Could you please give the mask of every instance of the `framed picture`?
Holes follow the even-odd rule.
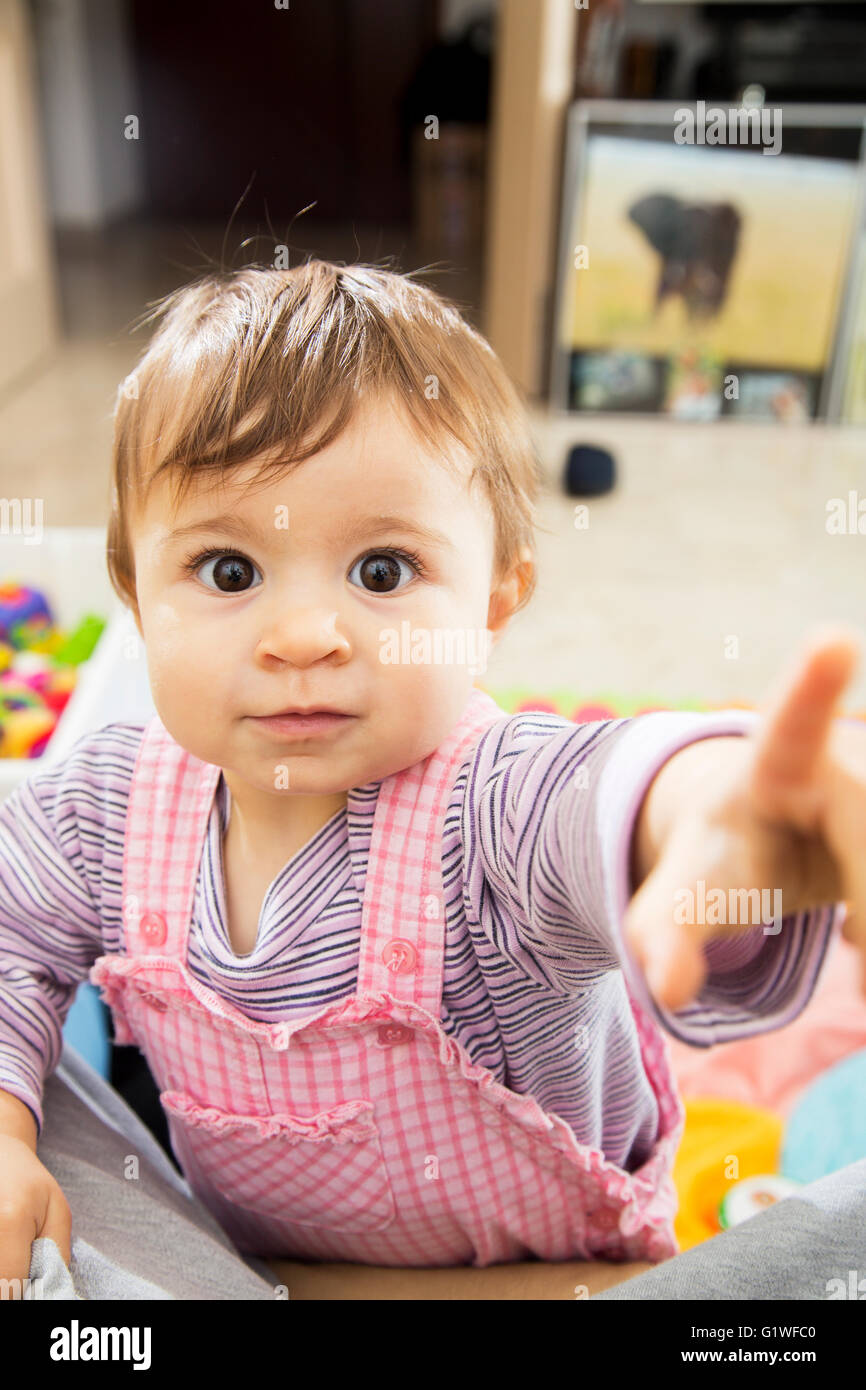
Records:
[[[746,367],[731,373],[738,383],[738,392],[722,400],[722,413],[727,416],[798,423],[816,417],[815,380],[806,374],[766,371],[754,371]]]
[[[574,103],[569,113],[551,353],[550,402],[567,411],[637,410],[685,419],[746,418],[777,419],[840,418],[846,340],[852,333],[847,298],[866,205],[866,107],[793,106],[747,111],[662,103],[589,101]]]
[[[616,351],[590,352],[575,355],[572,361],[572,394],[579,408],[587,410],[645,411],[657,409],[663,397],[665,376],[665,362],[640,353]]]

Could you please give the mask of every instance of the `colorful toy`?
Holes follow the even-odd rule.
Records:
[[[37,692],[33,690],[31,686],[17,677],[14,671],[6,671],[0,678],[0,712],[7,713],[28,708],[39,707],[42,702]]]
[[[776,1202],[796,1193],[802,1185],[777,1174],[762,1174],[747,1178],[735,1184],[719,1204],[718,1217],[721,1228],[728,1229],[760,1213]]]
[[[0,729],[0,756],[22,759],[36,757],[41,755],[57,723],[57,715],[46,707],[13,711],[4,717]]]
[[[679,1208],[675,1220],[675,1232],[681,1249],[686,1250],[718,1234],[722,1228],[719,1218],[720,1204],[746,1178],[763,1176],[777,1171],[783,1128],[781,1117],[769,1111],[716,1097],[684,1099],[686,1118],[683,1136],[674,1164],[673,1178],[679,1199]]]
[[[42,754],[76,685],[78,667],[90,657],[106,625],[104,619],[94,614],[86,614],[70,634],[57,626],[47,598],[40,590],[12,581],[0,582],[0,757],[33,758]]]
[[[39,590],[21,585],[13,581],[0,584],[0,638],[17,649],[32,647],[53,624],[53,615],[43,594]]]
[[[105,620],[97,615],[87,614],[79,624],[54,653],[56,661],[69,665],[79,665],[90,657],[105,627]]]
[[[598,691],[593,694],[568,688],[555,689],[536,694],[525,687],[493,687],[489,681],[477,680],[474,684],[492,695],[503,710],[510,713],[533,711],[555,714],[578,723],[603,719],[617,719],[661,711],[708,711],[721,708],[748,709],[754,708],[749,703],[738,699],[729,699],[723,702],[692,698],[663,700],[654,695],[624,696],[618,692]],[[856,716],[866,718],[866,709]]]
[[[804,1184],[814,1181],[866,1157],[866,1108],[862,1102],[866,1090],[866,1050],[860,1050],[833,1065],[804,1091],[789,1117],[782,1154],[781,1171],[788,1178]]]

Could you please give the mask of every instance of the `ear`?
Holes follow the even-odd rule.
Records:
[[[534,564],[532,553],[528,546],[523,546],[520,552],[519,558],[512,567],[508,574],[491,594],[488,612],[487,628],[493,634],[494,644],[504,633],[512,615],[524,592],[533,572]]]

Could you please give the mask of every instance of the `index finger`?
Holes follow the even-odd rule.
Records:
[[[839,698],[852,677],[860,655],[860,638],[853,628],[825,627],[814,635],[771,695],[762,724],[756,734],[752,778],[753,792],[762,810],[769,815],[791,816],[808,823],[814,808],[814,779],[823,756]]]

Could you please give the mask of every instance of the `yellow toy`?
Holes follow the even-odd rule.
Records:
[[[57,714],[46,706],[13,710],[5,715],[0,730],[0,757],[24,759],[37,756],[41,753],[57,723]]]
[[[679,1208],[675,1221],[675,1231],[681,1250],[686,1250],[718,1234],[722,1229],[718,1216],[720,1204],[734,1186],[745,1178],[778,1173],[784,1125],[782,1118],[772,1112],[721,1098],[685,1098],[686,1122],[682,1141],[675,1160],[673,1177],[679,1198]]]

